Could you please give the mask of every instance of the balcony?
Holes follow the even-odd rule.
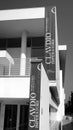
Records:
[[[0,77],[22,77],[22,74],[20,74],[20,62],[21,62],[21,59],[20,58],[13,58],[14,64],[11,64],[10,61],[8,59],[6,59],[6,57],[4,57],[4,60],[3,57],[0,58]],[[24,58],[22,59],[23,62],[25,61],[26,62],[25,74],[23,75],[23,77],[30,77],[30,67],[31,67],[30,58],[26,58],[25,60]],[[23,68],[23,71],[24,71],[24,68]],[[26,60],[26,61],[25,61]]]
[[[20,73],[20,70],[21,66],[20,68],[21,59],[19,58],[13,58],[13,64],[9,64],[11,63],[9,61],[7,65],[6,62],[0,62],[1,63],[0,66],[0,84],[1,82],[0,91],[0,98],[29,98],[30,82],[30,75],[31,63],[31,59],[29,58],[24,59],[24,58],[22,59],[24,63],[25,59],[26,61],[25,75],[21,75]],[[36,60],[35,61],[35,63],[38,59],[36,58],[32,58],[32,61]],[[55,90],[57,91],[57,85]],[[41,62],[42,60],[41,58],[41,60],[39,59]],[[1,61],[1,57],[0,59]],[[23,70],[24,72],[24,69]],[[46,74],[46,71],[45,72]],[[56,94],[55,95],[56,97]]]
[[[0,98],[24,98],[28,99],[29,97],[30,80],[30,61],[29,57],[27,60],[26,58],[26,64],[25,75],[21,76],[23,75],[20,75],[20,58],[13,58],[5,51],[0,51]]]

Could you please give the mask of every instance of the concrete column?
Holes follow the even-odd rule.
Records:
[[[25,76],[26,64],[26,51],[27,39],[27,33],[25,32],[22,33],[21,48],[21,56],[20,69],[20,74],[21,76]]]
[[[1,103],[1,115],[0,126],[0,130],[3,130],[4,126],[4,122],[5,110],[5,104]]]
[[[19,130],[19,125],[20,113],[20,104],[18,104],[17,115],[17,119],[16,130]]]

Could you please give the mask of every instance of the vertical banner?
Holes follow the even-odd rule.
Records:
[[[39,119],[40,105],[40,75],[41,71],[40,73],[41,69],[40,71],[41,64],[38,62],[32,62],[31,65],[31,71],[30,86],[30,99],[29,103],[30,101],[29,106],[29,123],[28,130],[39,130]]]
[[[50,80],[55,80],[56,76],[56,54],[55,47],[56,49],[55,45],[56,47],[55,38],[55,18],[56,8],[55,7],[51,8],[48,8],[48,6],[45,10],[45,31],[46,29],[45,34],[45,65],[49,79]]]

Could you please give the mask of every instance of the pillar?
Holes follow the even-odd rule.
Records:
[[[3,130],[4,128],[4,122],[5,110],[5,104],[3,103],[1,103],[1,112],[0,117],[1,115],[0,126],[0,130]]]
[[[18,104],[17,113],[17,119],[16,130],[20,130],[19,129],[20,126],[19,126],[20,114],[20,104]]]
[[[21,76],[25,76],[26,64],[26,51],[27,39],[27,33],[25,31],[22,33],[21,46],[21,55],[20,68],[20,74]]]

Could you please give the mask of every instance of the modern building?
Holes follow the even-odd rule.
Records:
[[[0,13],[0,130],[25,130],[34,129],[45,130],[43,129],[50,130],[55,129],[56,126],[58,130],[59,125],[59,121],[61,121],[64,114],[64,90],[63,86],[64,76],[65,60],[65,56],[66,46],[64,45],[58,45],[57,21],[56,11],[56,7],[39,7],[37,8],[32,8],[5,10],[1,10]]]

